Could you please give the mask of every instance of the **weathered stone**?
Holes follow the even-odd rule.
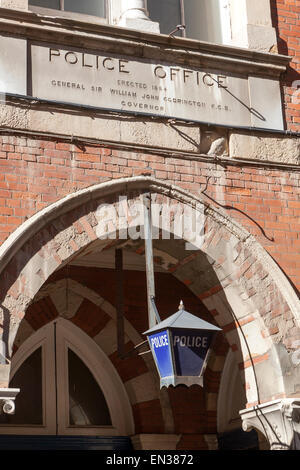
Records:
[[[0,7],[3,8],[7,8],[23,10],[28,10],[28,0],[0,0]]]
[[[276,32],[274,28],[257,25],[253,25],[249,24],[247,27],[248,33],[249,48],[253,50],[264,52],[269,52],[276,43]]]
[[[299,433],[299,426],[300,404],[299,399],[295,398],[286,398],[281,400],[276,400],[258,405],[254,407],[240,412],[243,422],[243,427],[244,431],[249,431],[254,428],[257,429],[264,434],[268,441],[272,450],[299,450],[300,446]]]
[[[257,4],[251,0],[230,0],[229,4],[231,16],[231,33],[234,44],[240,47],[246,47],[263,52],[269,52],[272,45],[276,43],[276,32],[272,25],[270,6],[270,2],[267,0],[262,0]]]
[[[242,158],[254,160],[258,160],[278,162],[284,163],[299,164],[300,162],[300,141],[296,138],[285,136],[280,136],[276,137],[271,135],[250,135],[234,132],[230,134],[229,146],[231,158]]]
[[[267,129],[277,129],[281,130],[284,128],[280,89],[277,80],[259,77],[249,77],[249,85],[251,100],[251,120],[252,126],[260,128],[263,127]],[[267,28],[261,28],[264,30]]]

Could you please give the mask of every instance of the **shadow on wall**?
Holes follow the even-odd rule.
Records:
[[[2,305],[3,320],[3,324],[0,324],[0,326],[3,330],[2,341],[0,352],[0,364],[6,364],[7,360],[8,360],[9,348],[9,342],[10,320],[10,314],[7,308]]]
[[[285,93],[285,87],[291,87],[295,88],[295,91],[300,88],[300,75],[295,69],[288,65],[286,72],[283,74],[281,82],[281,95],[282,99],[284,120],[285,128],[287,128],[287,123],[285,111],[285,104],[286,100]],[[281,37],[281,32],[279,24],[278,4],[278,0],[270,0],[271,11],[272,21],[272,26],[275,28],[277,36],[277,43],[278,53],[285,56],[291,55],[289,49],[287,42]],[[300,94],[299,92],[298,98],[298,102],[300,101],[299,98]],[[299,82],[296,86],[295,82],[299,81]]]
[[[248,451],[253,450],[259,450],[259,442],[257,432],[253,430],[249,432],[246,432],[241,429],[236,429],[236,430],[220,434],[218,437],[219,450],[244,450]]]

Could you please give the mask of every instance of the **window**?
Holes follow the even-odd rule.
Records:
[[[80,14],[82,14],[104,18],[106,17],[106,0],[42,0],[29,0],[29,5],[35,7],[42,7],[40,8],[59,10],[63,12],[70,12]]]
[[[18,413],[13,415],[9,415],[2,413],[0,416],[0,424],[31,425],[43,425],[42,390],[42,348],[38,347],[24,362],[14,376],[10,383],[10,388],[20,388],[20,392],[16,398],[16,405],[18,408]]]
[[[69,397],[69,426],[84,426],[111,425],[111,419],[105,398],[94,377],[84,363],[72,350],[68,348],[68,379],[69,385],[68,389]]]
[[[16,410],[14,415],[0,414],[0,435],[59,435],[102,436],[129,435],[133,434],[133,422],[130,404],[124,386],[108,358],[89,337],[69,321],[59,318],[40,329],[28,338],[16,352],[12,361],[12,374],[9,387],[21,388],[16,398]]]
[[[160,33],[168,35],[175,29],[177,25],[185,25],[185,29],[181,31],[177,31],[174,35],[192,39],[214,43],[225,44],[231,44],[231,34],[229,8],[229,0],[145,0],[145,5],[148,11],[151,20],[160,24]],[[75,19],[84,19],[83,15],[89,17],[89,21],[104,23],[110,22],[115,25],[119,24],[122,7],[121,0],[29,0],[29,7],[37,13],[67,17],[71,17]]]
[[[181,24],[186,26],[185,30],[176,32],[176,36],[181,36],[193,39],[218,43],[223,43],[222,32],[222,16],[224,17],[225,13],[222,15],[221,8],[223,5],[223,0],[147,0],[147,7],[151,20],[156,21],[160,23],[160,32],[163,34],[170,34],[177,26]]]

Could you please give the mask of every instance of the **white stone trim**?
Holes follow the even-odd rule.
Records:
[[[241,427],[241,420],[238,422],[232,421],[232,407],[235,396],[235,392],[237,385],[241,380],[235,355],[233,351],[229,349],[224,366],[219,388],[217,408],[217,427],[218,433],[222,433]],[[245,402],[246,400],[246,393],[245,395]],[[256,395],[254,399],[257,399]]]
[[[270,445],[271,450],[300,450],[300,398],[285,398],[283,399],[261,404],[239,412],[243,421],[243,427],[244,431],[250,431],[254,428],[261,432],[267,439]]]
[[[28,0],[0,0],[0,7],[2,8],[6,8],[20,10],[28,10]]]
[[[4,388],[0,388],[0,413],[1,415],[1,411],[6,414],[14,414],[15,410],[15,399],[17,395],[20,391],[20,389]]]
[[[247,48],[258,51],[265,52],[270,52],[277,44],[276,32],[272,25],[271,13],[269,0],[261,0],[258,2],[251,0],[229,0],[231,23],[231,44],[235,46]]]

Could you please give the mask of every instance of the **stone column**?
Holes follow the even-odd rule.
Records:
[[[300,450],[300,398],[287,398],[283,399],[261,404],[245,410],[240,411],[244,431],[250,431],[254,428],[264,434],[270,445],[270,450]]]
[[[131,29],[139,30],[147,32],[158,33],[160,32],[159,27],[159,23],[154,22],[149,19],[148,13],[146,9],[145,0],[122,0],[122,10],[121,17],[118,25]]]

